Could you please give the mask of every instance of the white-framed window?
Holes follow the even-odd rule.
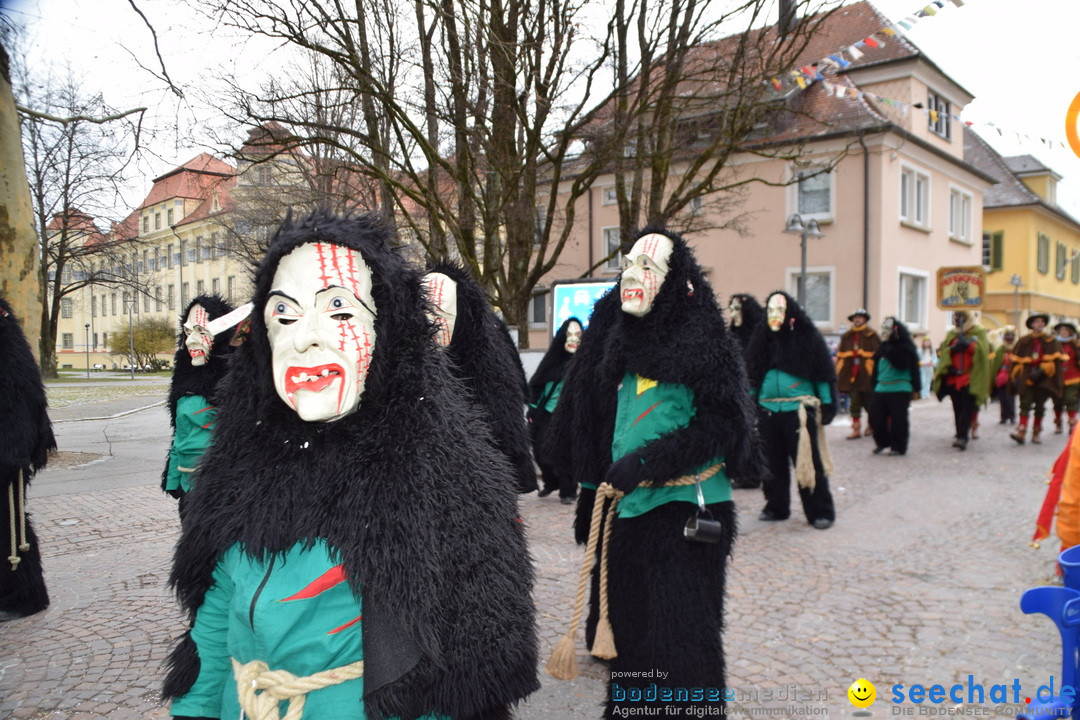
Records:
[[[162,290],[161,286],[155,286],[154,290],[155,310],[157,312],[162,312],[163,310]]]
[[[835,174],[819,166],[793,170],[794,181],[790,187],[789,194],[790,213],[798,213],[804,220],[815,219],[820,222],[833,220],[835,212]]]
[[[898,299],[898,319],[913,329],[925,328],[927,324],[927,312],[929,297],[929,274],[922,271],[906,268],[899,268]]]
[[[831,266],[807,267],[806,278],[806,293],[803,309],[818,327],[830,327],[834,316],[835,298],[835,285],[834,280],[835,268]],[[797,300],[800,268],[787,268],[787,292]]]
[[[190,299],[190,282],[183,282],[181,285],[181,294],[180,303],[182,307],[186,307]]]
[[[196,296],[201,296],[205,294],[205,280],[197,280],[196,285]]]
[[[950,102],[932,91],[928,93],[928,111],[929,127],[930,131],[947,140],[951,140],[951,107]]]
[[[170,312],[175,310],[175,285],[171,284],[167,288],[167,308]]]
[[[61,298],[61,318],[69,319],[73,317],[73,298]]]
[[[621,272],[623,257],[620,250],[621,244],[621,233],[619,227],[607,227],[602,230],[604,244],[603,249],[605,256],[610,253],[615,252],[615,255],[608,260],[605,266],[605,269],[612,272]]]
[[[550,293],[545,290],[541,294],[534,297],[530,300],[528,320],[530,327],[546,327],[547,323],[547,312],[546,305],[548,297]]]
[[[161,213],[155,213],[154,218],[154,226],[155,230],[160,229],[161,227]]]
[[[227,276],[227,282],[226,299],[231,302],[234,300],[235,286],[236,276]]]
[[[73,340],[73,333],[62,333],[62,349],[73,349],[74,345]]]
[[[970,243],[972,236],[973,195],[953,186],[950,190],[949,215],[949,239],[957,240]]]
[[[1003,231],[996,232],[983,232],[983,268],[989,272],[999,271],[1003,269]]]
[[[211,282],[212,294],[216,295],[220,295],[220,278],[213,278]]]
[[[601,189],[602,195],[602,205],[610,205],[617,204],[618,199],[616,189],[615,187],[607,187]]]
[[[149,222],[150,220],[149,215],[144,215],[142,219],[142,231],[144,234],[149,232]]]
[[[900,184],[900,220],[926,228],[929,224],[929,212],[930,178],[928,174],[913,167],[907,166],[902,166]]]
[[[700,195],[691,199],[688,205],[688,212],[691,217],[697,217],[701,215],[703,210],[703,199]]]

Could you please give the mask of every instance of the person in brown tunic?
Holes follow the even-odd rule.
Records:
[[[870,436],[872,432],[869,421],[869,410],[873,387],[873,358],[881,342],[877,333],[867,325],[871,315],[863,308],[858,308],[847,318],[853,325],[841,338],[836,357],[837,383],[839,391],[849,394],[850,400],[850,412],[852,420],[852,432],[847,439],[858,439],[864,435],[861,425],[861,415],[863,408],[867,411],[868,419],[865,435]]]
[[[1060,343],[1046,330],[1050,319],[1048,314],[1035,312],[1028,317],[1025,324],[1032,331],[1018,340],[1010,357],[1012,361],[1011,381],[1020,399],[1020,417],[1016,432],[1011,434],[1011,438],[1021,445],[1025,443],[1029,416],[1034,412],[1031,441],[1039,444],[1046,401],[1062,395],[1062,352]]]

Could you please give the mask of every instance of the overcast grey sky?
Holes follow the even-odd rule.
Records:
[[[965,0],[962,8],[947,0],[943,9],[905,32],[936,64],[977,97],[961,115],[1003,155],[1032,154],[1064,176],[1058,200],[1072,214],[1080,218],[1080,159],[1066,146],[1064,123],[1069,102],[1080,90],[1080,44],[1074,39],[1080,23],[1080,3],[1076,0]],[[272,45],[235,38],[209,24],[181,0],[138,0],[138,5],[156,29],[169,75],[186,92],[186,100],[175,99],[162,82],[138,66],[159,70],[149,31],[126,0],[0,0],[12,17],[26,23],[34,34],[34,48],[41,61],[68,62],[84,76],[87,87],[101,89],[110,103],[120,108],[143,104],[155,109],[159,121],[173,128],[199,128],[200,118],[211,117],[197,90],[214,74],[234,70],[244,74],[260,73],[278,60]],[[160,157],[146,160],[146,174],[158,175],[207,148],[168,131],[153,143]],[[890,20],[897,21],[924,6],[924,0],[871,0]],[[1053,140],[1052,148],[1037,139]],[[988,122],[1003,130],[999,134]]]

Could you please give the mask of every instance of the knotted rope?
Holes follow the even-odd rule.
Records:
[[[596,548],[600,533],[601,519],[604,515],[604,500],[611,498],[604,521],[604,535],[600,561],[599,590],[600,597],[599,618],[591,654],[598,658],[609,659],[617,656],[609,615],[608,596],[608,556],[609,542],[618,502],[625,494],[605,482],[597,488],[586,549],[581,568],[573,612],[568,632],[559,640],[552,652],[545,669],[550,675],[561,680],[573,679],[579,674],[575,650],[575,639],[583,612],[588,585],[588,578],[595,560]],[[711,478],[723,467],[723,463],[719,463],[696,475],[686,475],[664,483],[642,482],[639,487],[671,487],[691,485]]]
[[[813,464],[811,440],[807,425],[807,406],[818,408],[817,436],[819,451],[825,475],[830,477],[835,469],[828,446],[820,411],[821,399],[812,395],[801,395],[793,397],[759,399],[760,403],[798,402],[798,416],[799,430],[796,462],[795,467],[795,476],[798,486],[813,491],[816,486],[816,477]]]
[[[232,664],[237,685],[239,703],[245,715],[253,720],[298,720],[302,717],[307,694],[312,691],[331,686],[363,676],[364,662],[359,661],[332,669],[318,672],[308,676],[300,677],[283,670],[270,670],[267,664],[259,659],[243,664],[232,658]],[[279,703],[285,701],[289,702],[284,718],[280,714]]]
[[[26,524],[25,499],[25,486],[21,467],[18,472],[18,477],[15,483],[9,484],[8,489],[9,522],[11,546],[11,554],[7,559],[11,563],[12,571],[16,570],[21,560],[18,554],[20,552],[27,552],[30,548],[27,535]],[[18,512],[16,508],[16,498],[18,502]]]

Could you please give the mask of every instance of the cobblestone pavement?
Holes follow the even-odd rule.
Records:
[[[1061,673],[1057,632],[1044,616],[1023,616],[1017,605],[1023,589],[1052,582],[1056,541],[1036,552],[1027,546],[1045,489],[1045,477],[1066,436],[1045,435],[1043,445],[1015,446],[995,420],[996,406],[984,414],[983,436],[962,453],[952,449],[949,405],[923,400],[913,408],[914,435],[907,457],[872,456],[873,440],[844,441],[848,429],[842,416],[828,431],[837,469],[832,481],[839,520],[824,533],[806,525],[796,507],[790,521],[764,524],[756,519],[762,503],[759,491],[736,490],[741,529],[729,570],[725,641],[729,686],[736,694],[728,713],[738,717],[813,715],[849,716],[853,709],[844,693],[853,680],[864,677],[877,685],[878,701],[871,709],[877,718],[893,714],[892,685],[978,683],[986,688],[1019,680],[1028,695]],[[164,586],[177,531],[175,503],[157,490],[164,440],[139,444],[114,441],[115,456],[86,465],[49,469],[36,479],[29,501],[41,542],[52,605],[44,614],[0,625],[0,718],[136,719],[169,717],[158,701],[162,662],[181,625],[176,605]],[[544,659],[568,625],[582,553],[571,541],[572,508],[531,494],[521,504],[537,569],[536,600]],[[604,691],[604,666],[581,655],[582,676],[566,684],[542,674],[543,688],[524,704],[518,716],[528,720],[598,719]],[[89,491],[67,479],[79,473],[107,479],[114,464],[143,459],[145,482]],[[78,433],[94,433],[93,422],[57,423],[61,447],[83,450]],[[168,437],[161,408],[139,413],[151,437]],[[87,418],[117,413],[117,401],[83,407]],[[985,713],[1015,712],[1015,706],[996,709],[987,700]],[[148,404],[146,396],[128,398],[131,409]]]

